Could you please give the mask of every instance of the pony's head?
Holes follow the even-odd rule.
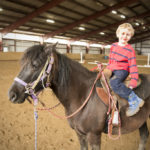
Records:
[[[33,91],[32,92],[36,93],[44,88],[46,85],[47,80],[49,76],[50,72],[48,72],[52,66],[49,66],[49,63],[51,63],[52,56],[55,51],[56,53],[56,44],[48,46],[42,45],[36,45],[31,47],[26,50],[21,60],[21,70],[18,75],[15,79],[9,91],[8,95],[11,102],[16,103],[23,103],[28,96],[31,95],[30,91],[32,87]]]

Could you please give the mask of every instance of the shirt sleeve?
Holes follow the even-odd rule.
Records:
[[[129,58],[128,57],[129,67],[129,71],[131,78],[130,85],[128,85],[134,88],[137,86],[138,76],[138,70],[136,62],[136,58],[135,51],[132,47],[132,52]]]

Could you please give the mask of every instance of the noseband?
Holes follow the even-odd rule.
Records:
[[[35,88],[40,81],[42,81],[42,84],[44,88],[45,88],[49,87],[50,83],[49,79],[53,63],[54,63],[54,58],[52,52],[50,58],[49,56],[41,72],[36,80],[31,83],[27,83],[23,81],[23,80],[17,77],[14,79],[14,80],[24,86],[26,90],[25,93],[30,94],[28,95],[32,95],[31,96],[34,101],[34,105],[37,105],[38,101],[38,99],[34,91],[35,89]],[[43,80],[47,77],[46,86],[44,86]]]

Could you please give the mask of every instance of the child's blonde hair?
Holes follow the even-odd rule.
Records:
[[[116,31],[116,34],[117,38],[120,31],[120,29],[127,29],[131,32],[131,36],[135,35],[134,34],[134,30],[133,26],[129,23],[124,23],[120,25],[119,26]]]

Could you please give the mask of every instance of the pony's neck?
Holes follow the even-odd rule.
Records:
[[[85,95],[90,87],[94,81],[94,80],[96,77],[96,73],[92,72],[91,72],[85,68],[80,64],[62,55],[59,55],[58,58],[58,67],[56,72],[55,73],[55,78],[52,85],[52,89],[55,94],[57,97],[65,107],[69,106],[73,101],[76,101],[77,103],[81,103],[81,101],[85,96]]]

